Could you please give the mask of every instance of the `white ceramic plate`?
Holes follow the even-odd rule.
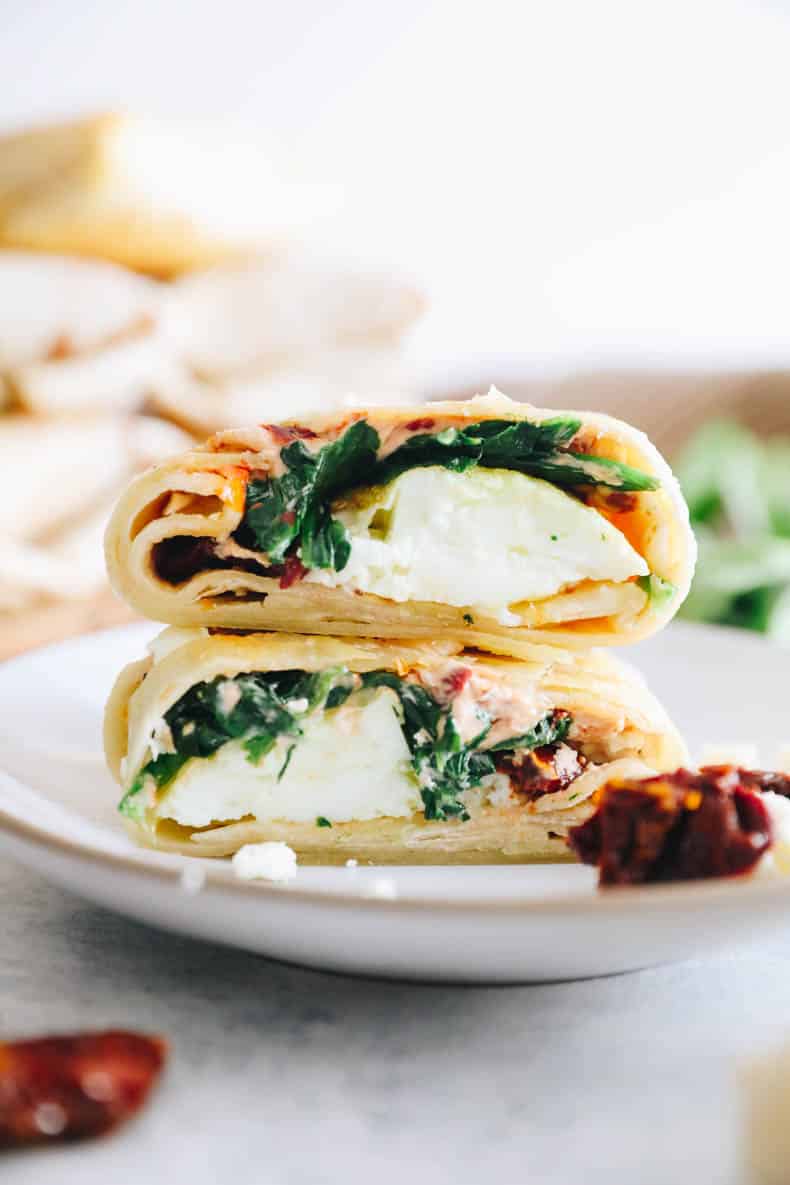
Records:
[[[593,976],[689,957],[790,925],[790,887],[780,882],[714,882],[598,892],[591,869],[570,865],[451,868],[302,868],[290,886],[237,881],[228,864],[143,851],[128,837],[116,813],[117,788],[103,766],[99,736],[103,703],[116,671],[139,654],[154,628],[139,626],[89,636],[28,655],[0,667],[0,848],[52,881],[95,902],[157,926],[257,951],[278,958],[341,971],[424,979],[507,982]],[[765,763],[773,762],[778,746],[790,739],[786,692],[788,656],[754,636],[677,624],[629,653],[687,735],[693,753],[705,742],[755,742]],[[205,869],[205,883],[195,892],[195,868]]]

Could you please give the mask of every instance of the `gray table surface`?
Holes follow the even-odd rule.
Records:
[[[515,1185],[522,1182],[647,1185],[694,1181],[702,1185],[740,1185],[736,1067],[741,1057],[790,1035],[790,933],[758,951],[598,980],[506,988],[420,986],[335,976],[279,965],[257,956],[167,935],[93,907],[11,864],[0,869],[4,939],[0,967],[0,1033],[18,1035],[113,1025],[161,1032],[172,1040],[172,1058],[161,1087],[143,1115],[109,1140],[79,1146],[6,1156],[0,1169],[3,1185],[138,1185],[226,1182],[233,1185],[290,1185],[427,1182],[431,1185]]]

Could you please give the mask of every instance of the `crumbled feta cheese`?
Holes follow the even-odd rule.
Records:
[[[707,744],[702,747],[699,760],[699,766],[712,765],[733,765],[748,769],[754,769],[759,768],[759,756],[757,747],[752,744],[735,742],[731,743]]]
[[[434,774],[428,762],[424,762],[422,765],[418,774],[417,780],[420,787],[426,789],[434,785]]]
[[[232,865],[236,876],[242,879],[264,879],[274,882],[284,883],[293,879],[297,871],[297,855],[285,842],[262,842],[245,845],[236,852],[232,859]]]
[[[480,787],[475,787],[460,792],[457,797],[467,814],[472,818],[478,817],[484,807],[483,796]]]
[[[165,719],[161,718],[156,724],[152,732],[149,742],[149,748],[152,760],[156,760],[160,755],[164,754],[175,753],[175,744],[170,727]]]
[[[556,750],[554,756],[554,764],[556,773],[561,777],[565,775],[572,778],[579,770],[579,760],[577,751],[567,744],[560,744]]]
[[[421,746],[428,744],[431,740],[430,735],[426,729],[422,728],[414,734],[414,741],[416,745]]]
[[[288,707],[290,711],[297,713],[302,713],[306,712],[309,706],[308,698],[302,697],[301,698],[295,699],[288,702]]]
[[[483,778],[482,786],[487,790],[487,801],[493,806],[499,808],[509,806],[512,800],[510,777],[501,773],[495,773]]]
[[[232,680],[224,680],[218,687],[217,691],[219,708],[223,715],[228,715],[232,712],[239,702],[241,698],[241,691],[237,683]]]

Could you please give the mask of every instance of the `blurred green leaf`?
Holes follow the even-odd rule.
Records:
[[[762,472],[762,483],[769,509],[771,527],[776,533],[785,537],[790,537],[790,442],[783,440],[768,444],[765,448]]]
[[[790,540],[768,535],[744,540],[727,538],[700,538],[698,576],[702,586],[735,596],[758,588],[790,581]]]
[[[689,506],[699,545],[699,559],[691,592],[680,612],[689,619],[727,624],[765,633],[790,645],[790,439],[763,442],[746,429],[730,421],[718,420],[706,424],[689,443],[675,466]]]
[[[692,521],[707,523],[723,520],[722,526],[739,537],[747,537],[756,532],[764,533],[771,529],[771,518],[763,478],[764,450],[755,437],[746,429],[730,421],[715,420],[704,426],[693,438],[677,461],[676,470],[689,506]]]
[[[766,632],[775,640],[785,645],[790,644],[790,585],[777,590],[772,590],[775,594],[766,623]]]
[[[781,586],[755,589],[739,595],[732,599],[727,611],[722,618],[722,623],[763,633],[768,632],[775,601],[782,591]]]
[[[734,599],[721,623],[753,630],[766,634],[779,643],[786,644],[790,643],[790,585],[784,585],[755,589]]]
[[[723,448],[728,451],[735,426],[729,422],[716,420],[707,424],[696,433],[675,460],[674,468],[689,507],[692,520],[698,522],[710,522],[721,511],[721,470],[719,459]]]

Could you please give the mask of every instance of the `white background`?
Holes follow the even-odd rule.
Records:
[[[5,125],[116,104],[156,114],[232,117],[283,143],[313,176],[345,186],[344,217],[317,224],[312,233],[414,272],[430,292],[431,312],[415,341],[416,350],[451,368],[466,357],[542,365],[619,361],[649,363],[784,363],[790,360],[790,4],[777,0],[561,0],[470,3],[458,0],[137,0],[0,0],[0,122]]]

